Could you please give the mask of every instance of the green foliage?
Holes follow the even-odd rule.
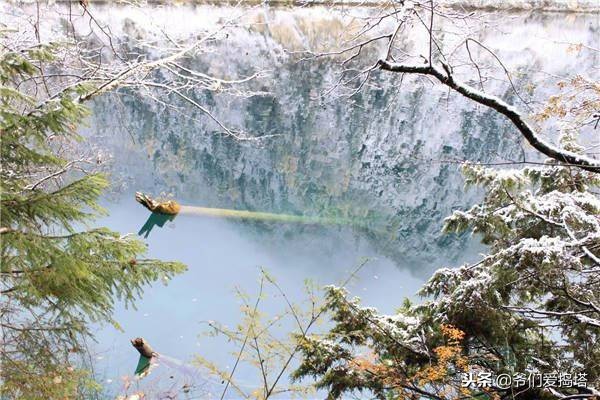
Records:
[[[81,397],[82,390],[89,387],[90,375],[73,365],[74,356],[83,351],[81,343],[88,334],[89,322],[114,322],[111,317],[115,301],[119,300],[130,306],[141,294],[144,286],[163,277],[169,277],[184,270],[183,264],[140,258],[147,251],[144,243],[130,236],[122,236],[105,228],[89,228],[90,224],[105,211],[98,204],[99,197],[108,185],[107,176],[93,171],[94,164],[88,160],[69,160],[73,156],[65,150],[69,144],[81,140],[75,130],[89,113],[79,99],[88,87],[84,84],[58,89],[55,94],[35,97],[40,71],[40,63],[53,63],[56,46],[37,46],[17,52],[9,51],[0,55],[0,120],[2,169],[0,175],[2,188],[0,218],[2,292],[1,319],[3,334],[3,347],[1,353],[3,395],[10,398],[41,399]]]
[[[84,392],[87,396],[99,394],[100,386],[94,382],[88,370],[80,368],[75,368],[64,363],[43,363],[43,369],[38,365],[19,359],[3,363],[3,376],[12,377],[5,381],[2,387],[3,398],[36,399],[56,399],[91,398],[82,395]],[[40,359],[47,359],[54,356],[50,354],[43,354],[45,349],[41,348],[41,353],[36,356]],[[26,349],[29,353],[32,349]]]
[[[489,253],[478,263],[451,269],[443,268],[437,271],[419,293],[427,300],[421,305],[404,304],[395,316],[379,315],[375,309],[361,307],[358,299],[349,299],[343,289],[331,287],[327,291],[327,305],[334,326],[325,336],[302,339],[303,362],[293,375],[297,379],[313,376],[320,388],[327,389],[331,398],[336,398],[347,392],[367,391],[379,398],[418,398],[451,399],[467,394],[460,384],[460,373],[466,368],[493,373],[586,373],[588,388],[513,388],[508,390],[496,387],[477,395],[486,398],[496,398],[519,391],[519,398],[558,398],[571,395],[591,396],[600,384],[600,256],[600,202],[595,191],[600,183],[600,176],[578,169],[550,164],[516,170],[499,170],[465,164],[464,171],[467,184],[483,186],[486,192],[484,200],[467,211],[458,211],[446,219],[445,231],[461,232],[471,228],[489,247]],[[447,355],[456,351],[456,346],[444,346],[443,326],[452,326],[464,333],[463,354],[455,359]],[[444,379],[439,379],[439,369],[430,369],[442,360],[451,364],[443,367]],[[565,136],[565,147],[575,148],[571,137]],[[368,364],[359,355],[365,352],[372,354]],[[424,375],[436,378],[423,381]]]

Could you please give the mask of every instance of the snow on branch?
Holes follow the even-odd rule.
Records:
[[[515,108],[498,97],[484,93],[470,86],[455,79],[450,66],[442,62],[443,70],[435,65],[414,65],[399,63],[381,59],[378,64],[381,69],[392,72],[427,75],[435,77],[438,81],[466,97],[478,103],[488,107],[503,115],[509,119],[531,146],[545,155],[564,164],[575,166],[596,173],[600,173],[600,161],[576,153],[561,149],[541,139],[538,134],[526,121],[524,115]]]

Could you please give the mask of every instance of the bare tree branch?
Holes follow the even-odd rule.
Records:
[[[540,138],[533,128],[526,122],[525,118],[516,108],[495,96],[484,93],[455,79],[448,64],[442,63],[443,70],[434,65],[411,65],[380,59],[378,63],[381,69],[392,72],[418,74],[432,76],[445,85],[466,97],[480,104],[487,106],[508,118],[532,147],[549,157],[561,163],[567,163],[595,173],[600,173],[600,161],[582,155],[558,148]]]

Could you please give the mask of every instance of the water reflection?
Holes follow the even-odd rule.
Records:
[[[368,305],[390,314],[406,295],[411,297],[435,268],[475,260],[480,249],[475,239],[440,234],[443,219],[455,209],[468,207],[478,200],[478,192],[465,192],[458,166],[429,160],[464,159],[483,161],[520,158],[523,151],[520,140],[506,120],[489,111],[478,109],[457,95],[448,100],[447,93],[404,81],[400,91],[398,75],[373,73],[374,89],[326,106],[314,100],[314,94],[322,93],[340,77],[335,63],[322,60],[301,64],[280,50],[288,43],[280,42],[270,22],[258,30],[239,30],[224,45],[215,44],[214,56],[186,60],[209,73],[227,68],[232,76],[248,75],[249,59],[265,65],[274,75],[260,83],[269,94],[247,98],[230,98],[209,92],[189,94],[225,121],[257,135],[279,134],[276,138],[249,144],[215,133],[210,122],[197,110],[185,108],[186,113],[175,113],[143,97],[120,96],[121,113],[115,114],[115,103],[109,96],[96,101],[89,142],[99,144],[118,160],[111,172],[121,189],[107,205],[111,215],[98,223],[121,232],[139,231],[148,245],[148,256],[187,263],[189,270],[164,287],[158,284],[148,290],[135,311],[118,306],[115,317],[124,331],[101,327],[97,349],[107,354],[99,372],[114,380],[129,373],[137,353],[129,344],[129,338],[143,336],[161,353],[186,362],[198,352],[225,368],[232,363],[231,344],[197,337],[210,319],[234,326],[240,315],[240,303],[234,295],[234,287],[255,294],[261,266],[276,278],[292,300],[304,299],[303,284],[307,278],[321,285],[342,281],[364,256],[371,260],[348,287]],[[546,65],[554,75],[586,68],[595,60],[545,51],[537,32],[553,30],[583,43],[593,42],[596,32],[588,29],[588,15],[569,20],[556,16],[524,16],[516,35],[529,40],[512,40],[493,30],[485,34],[495,43],[509,47],[498,50],[513,71],[520,70],[517,84],[535,82],[533,66]],[[184,204],[201,204],[208,207],[313,216],[366,222],[344,225],[292,224],[244,219],[197,218],[184,214],[174,217],[150,214],[133,200],[136,189],[156,194],[167,190]],[[272,11],[285,28],[303,33],[297,9]],[[251,383],[260,379],[254,371],[240,371],[243,380]],[[263,304],[265,312],[277,311],[282,304],[277,299]],[[313,33],[327,36],[327,23]],[[534,95],[544,99],[542,83]]]
[[[169,215],[152,212],[140,230],[139,229],[138,235],[142,236],[147,239],[154,226],[161,228],[168,222],[173,221],[177,215]]]
[[[147,290],[143,299],[137,303],[137,310],[118,307],[115,316],[124,331],[117,331],[111,326],[102,327],[97,335],[99,343],[94,347],[105,357],[96,371],[117,383],[122,375],[131,375],[138,353],[129,343],[130,338],[141,336],[148,340],[156,351],[188,364],[194,354],[200,353],[225,368],[233,362],[231,352],[237,350],[228,341],[198,336],[208,329],[205,321],[216,320],[233,327],[239,320],[241,303],[235,294],[237,288],[254,296],[257,291],[261,267],[266,269],[276,279],[292,301],[300,301],[306,298],[304,280],[312,280],[318,287],[345,280],[353,268],[366,257],[371,260],[349,285],[354,294],[361,296],[367,304],[379,307],[383,312],[392,313],[405,296],[413,296],[423,280],[408,272],[415,267],[408,261],[398,268],[397,263],[380,254],[367,240],[354,234],[351,227],[269,223],[262,223],[260,231],[256,229],[256,222],[232,219],[201,218],[183,214],[174,219],[160,220],[161,229],[153,229],[146,239],[149,257],[180,260],[188,265],[188,272],[176,277],[166,287],[159,283]],[[122,232],[138,231],[140,221],[148,220],[145,225],[155,226],[157,215],[151,214],[148,219],[147,211],[133,200],[133,193],[125,193],[123,197],[108,204],[110,216],[100,222],[104,225]],[[273,298],[264,301],[262,310],[267,313],[279,312],[283,308],[281,299]],[[250,386],[259,378],[253,370],[239,370],[240,378]],[[290,230],[294,235],[281,235],[282,229]]]

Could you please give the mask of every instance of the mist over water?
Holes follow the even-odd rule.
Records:
[[[271,74],[254,85],[265,94],[244,98],[209,92],[192,95],[225,122],[255,136],[275,136],[256,141],[240,141],[222,134],[206,116],[182,102],[183,114],[131,94],[104,97],[95,102],[90,128],[84,132],[90,143],[113,156],[110,172],[116,187],[104,200],[110,215],[98,223],[117,231],[137,233],[149,217],[149,212],[134,201],[135,191],[170,194],[184,205],[362,221],[355,225],[332,225],[222,219],[183,214],[152,229],[146,240],[149,257],[185,262],[190,269],[164,286],[159,283],[148,289],[136,310],[118,307],[115,317],[125,331],[100,326],[94,348],[103,359],[97,371],[114,382],[134,370],[138,355],[128,342],[131,337],[144,336],[158,352],[185,361],[199,353],[223,366],[232,366],[234,348],[224,340],[197,336],[208,327],[204,322],[213,319],[232,326],[240,321],[240,302],[235,295],[235,287],[256,295],[261,267],[268,271],[295,302],[305,298],[304,282],[307,278],[320,286],[342,282],[366,257],[369,261],[347,288],[383,313],[393,313],[406,296],[415,298],[415,292],[436,268],[474,261],[484,249],[473,237],[441,234],[442,220],[454,210],[472,206],[482,194],[476,190],[465,190],[458,165],[439,161],[461,159],[488,162],[520,159],[523,153],[533,155],[506,121],[492,113],[438,87],[408,79],[400,87],[398,75],[377,73],[373,78],[373,86],[350,98],[320,98],[340,73],[335,61],[323,59],[301,62],[283,48],[299,48],[337,36],[344,25],[336,25],[341,16],[320,14],[317,9],[275,9],[256,14],[263,26],[237,30],[205,57],[189,60],[196,68],[230,77],[248,75],[258,68],[268,68]],[[533,82],[537,87],[531,99],[543,99],[548,89],[545,76],[535,66],[543,65],[548,75],[586,69],[599,61],[575,54],[565,58],[553,43],[553,52],[548,51],[549,36],[590,44],[597,35],[590,23],[592,15],[532,14],[511,16],[514,29],[489,31],[484,38],[513,70],[518,70],[517,83]],[[171,8],[169,16],[189,22],[188,30],[204,28],[229,9],[214,7]],[[152,33],[133,16],[124,11],[123,28],[125,32]],[[492,81],[489,89],[511,100],[510,89]],[[265,311],[282,310],[281,297],[264,301]],[[241,379],[252,384],[260,378],[256,371],[241,370]]]

